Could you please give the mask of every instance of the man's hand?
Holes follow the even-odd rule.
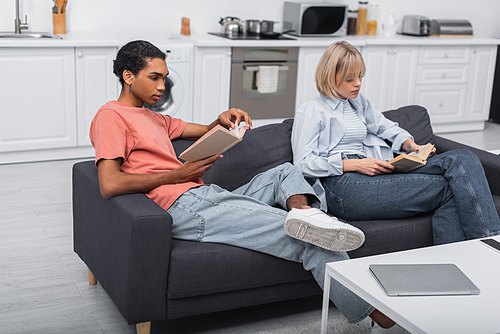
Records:
[[[244,111],[236,108],[232,108],[222,113],[218,117],[218,123],[232,129],[236,128],[235,123],[245,122],[247,126],[250,130],[253,128],[251,119],[248,114]]]
[[[364,174],[370,176],[385,174],[391,173],[395,167],[385,161],[373,158],[366,158],[362,159],[347,159],[343,160],[344,172],[356,171]]]
[[[169,173],[173,174],[175,179],[179,180],[178,184],[179,183],[194,181],[204,175],[215,163],[218,159],[222,158],[222,155],[214,155],[216,156],[209,157],[205,159],[194,162],[186,162],[182,165]]]
[[[134,193],[145,193],[162,185],[169,184],[183,183],[195,180],[200,177],[213,166],[218,159],[222,158],[222,155],[217,155],[192,163],[187,162],[175,169],[167,172],[150,174],[134,174],[122,172],[120,168],[123,159],[103,159],[98,162],[98,170],[100,191],[102,196],[107,199],[120,195]]]

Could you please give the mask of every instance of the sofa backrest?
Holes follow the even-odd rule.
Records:
[[[265,125],[246,132],[243,140],[238,144],[223,154],[223,158],[218,161],[202,178],[206,184],[214,183],[228,190],[233,190],[245,184],[258,174],[283,163],[294,161],[290,142],[293,119],[288,119],[280,123]],[[420,106],[412,105],[384,112],[386,117],[396,122],[413,135],[417,144],[435,143],[429,116],[426,109]],[[189,140],[174,140],[173,145],[177,156],[195,141]]]
[[[223,158],[217,161],[215,165],[206,173],[202,177],[203,181],[208,184],[213,183],[218,185],[227,190],[233,190],[247,183],[256,175],[267,170],[286,162],[292,162],[293,159],[290,139],[293,120],[288,119],[281,123],[271,124],[258,127],[251,131],[246,131],[243,140],[235,146],[223,154]],[[173,145],[177,155],[178,155],[195,141],[189,140],[174,140]]]
[[[398,123],[400,127],[408,131],[414,137],[416,144],[423,145],[429,143],[435,144],[433,131],[431,125],[430,118],[427,111],[424,107],[416,105],[412,105],[408,106],[404,106],[394,110],[390,110],[383,113],[386,118]]]

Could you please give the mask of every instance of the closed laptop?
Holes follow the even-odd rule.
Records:
[[[382,287],[389,296],[420,296],[453,295],[476,295],[480,293],[479,288],[454,264],[373,264],[368,266],[371,272]]]

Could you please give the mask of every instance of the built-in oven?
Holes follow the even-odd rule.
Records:
[[[298,48],[294,47],[285,48],[277,47],[249,47],[245,48],[233,47],[232,52],[231,85],[230,96],[230,107],[238,108],[248,112],[252,120],[275,120],[293,117],[295,112],[295,102],[297,71]]]

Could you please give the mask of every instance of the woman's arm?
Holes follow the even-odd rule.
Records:
[[[418,145],[410,138],[403,143],[401,149],[406,151],[409,152],[414,152],[419,153],[422,147],[423,147],[422,145]],[[432,153],[436,152],[436,149],[435,146],[431,152]]]
[[[359,172],[371,176],[390,173],[396,168],[385,161],[373,158],[366,158],[362,159],[343,159],[343,172]]]
[[[170,184],[183,183],[196,180],[215,164],[216,161],[222,157],[220,154],[212,157],[192,163],[188,162],[173,170],[168,172],[151,174],[133,174],[122,172],[120,168],[122,162],[122,158],[112,159],[103,159],[98,162],[98,171],[100,190],[101,194],[105,199],[109,199],[115,196],[133,193],[144,193],[164,184]]]

